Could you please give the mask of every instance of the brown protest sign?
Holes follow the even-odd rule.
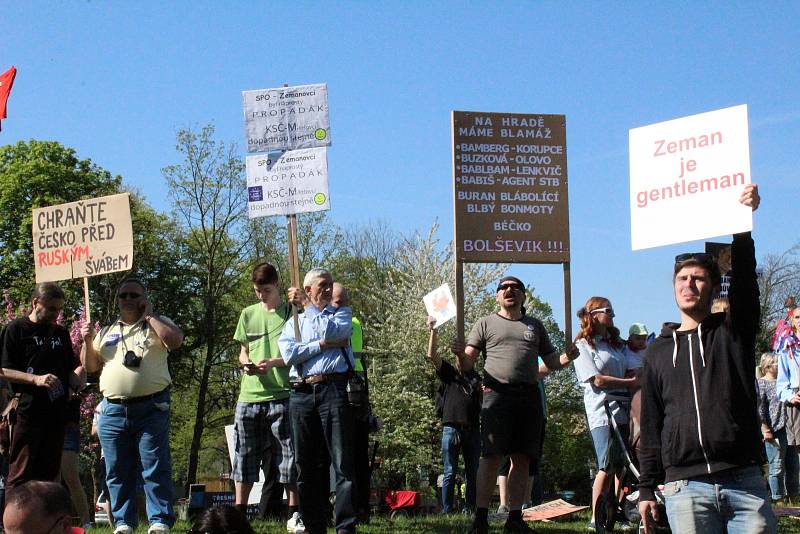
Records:
[[[127,193],[119,194],[41,208],[33,209],[33,242],[36,282],[42,282],[92,276],[131,269],[133,261],[133,241],[129,197]]]
[[[469,112],[453,111],[453,136],[456,261],[475,262],[552,263],[569,263],[569,222],[567,188],[567,165],[565,115],[554,115]]]

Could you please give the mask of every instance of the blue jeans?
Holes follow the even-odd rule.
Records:
[[[690,479],[670,482],[665,485],[664,493],[668,518],[672,532],[683,534],[763,534],[776,532],[777,522],[770,505],[767,486],[759,466],[752,466],[727,470],[722,472]]]
[[[355,532],[357,518],[355,504],[354,424],[352,409],[347,400],[346,380],[332,380],[292,390],[290,397],[290,409],[300,508],[304,524],[309,534],[323,534],[327,532],[326,504],[328,499],[327,472],[330,464],[334,471],[336,494],[334,513],[336,531]]]
[[[148,519],[151,524],[160,523],[171,527],[176,522],[172,506],[173,493],[171,461],[169,443],[170,415],[170,392],[166,390],[149,400],[127,405],[104,402],[98,425],[98,433],[105,458],[112,513],[118,526],[125,525],[135,528],[138,522],[136,499],[139,473],[140,469],[144,484]]]
[[[769,471],[768,480],[773,500],[781,499],[787,496],[785,480],[785,462],[787,450],[787,441],[785,428],[774,432],[774,440],[770,441],[765,441],[764,444],[769,466]]]
[[[469,510],[475,510],[476,487],[475,486],[480,455],[480,432],[476,430],[461,430],[448,426],[443,426],[441,446],[444,471],[442,485],[442,513],[449,513],[453,511],[453,504],[455,484],[455,476],[458,466],[459,453],[463,453],[464,459],[464,468],[466,487],[465,508]]]

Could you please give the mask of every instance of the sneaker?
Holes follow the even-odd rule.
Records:
[[[616,528],[617,528],[622,532],[632,532],[636,529],[635,528],[630,522],[626,521],[620,523],[618,523]]]
[[[504,505],[500,505],[497,510],[497,514],[507,514],[509,513],[509,509],[508,506]]]
[[[522,534],[526,534],[535,533],[535,530],[528,525],[524,520],[520,518],[519,520],[507,520],[504,526],[503,531],[505,533]]]
[[[286,529],[287,527],[287,532],[294,534],[305,534],[306,530],[299,512],[294,512],[287,522]]]
[[[134,530],[133,528],[129,526],[124,524],[120,524],[114,529],[113,534],[133,534]]]
[[[594,521],[590,521],[587,525],[586,529],[590,532],[596,532],[596,525]]]
[[[162,523],[152,523],[148,529],[148,534],[164,533],[168,533],[170,530],[169,526]]]

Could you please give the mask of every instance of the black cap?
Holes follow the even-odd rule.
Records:
[[[524,283],[516,277],[512,276],[506,276],[501,279],[498,284],[496,291],[500,291],[500,287],[506,282],[512,282],[517,284],[521,287],[519,288],[524,291],[525,287]]]

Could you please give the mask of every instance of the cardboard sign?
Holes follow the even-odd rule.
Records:
[[[557,499],[534,507],[528,508],[523,511],[523,519],[526,521],[534,521],[550,519],[571,514],[589,508],[588,506],[581,506],[573,505],[568,502],[561,499]]]
[[[133,239],[129,199],[128,193],[120,194],[34,209],[32,223],[36,282],[55,281],[92,276],[131,269],[133,262]]]
[[[560,263],[569,261],[569,227],[565,117],[561,115],[536,115],[453,111],[453,147],[456,260],[471,262]]]
[[[660,246],[752,230],[752,210],[738,202],[742,189],[751,182],[749,152],[747,109],[746,104],[633,129],[629,131],[630,171],[631,237],[633,250]]]
[[[247,91],[243,91],[245,130],[247,142],[247,152],[252,153],[329,146],[331,142],[327,90],[327,84],[316,84],[299,86]]]
[[[434,328],[439,327],[457,315],[456,306],[450,290],[449,285],[446,283],[422,297],[428,315],[437,319]]]
[[[295,150],[283,153],[274,153],[264,156],[247,156],[246,161],[246,169],[248,192],[248,214],[250,218],[278,215],[284,215],[327,210],[331,208],[328,190],[327,148],[322,148]]]

